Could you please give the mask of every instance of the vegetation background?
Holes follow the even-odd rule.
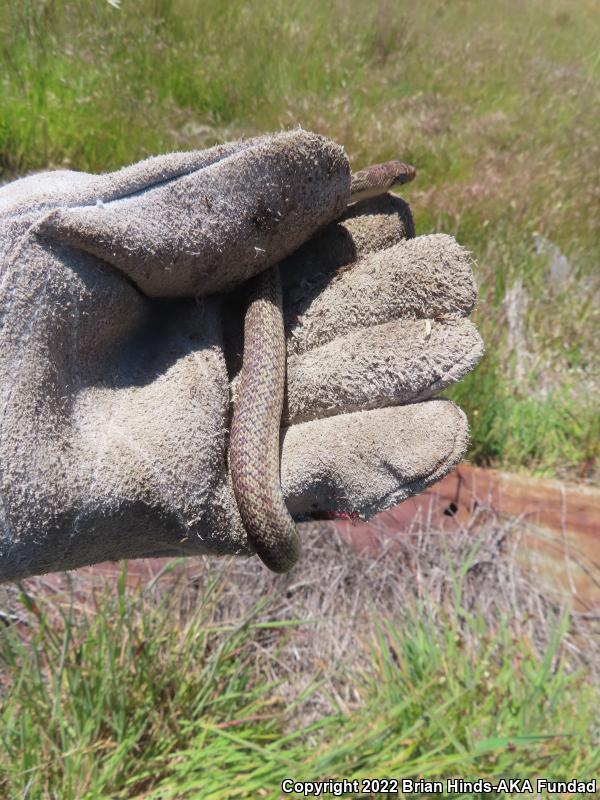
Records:
[[[166,150],[200,148],[233,138],[298,125],[331,136],[345,146],[355,168],[397,156],[418,166],[418,181],[407,189],[419,233],[445,230],[474,252],[481,300],[475,316],[488,350],[478,369],[450,393],[468,413],[474,434],[470,457],[473,462],[588,481],[597,480],[600,433],[600,184],[600,11],[596,0],[422,0],[223,0],[4,0],[0,17],[0,181],[48,167],[102,172]],[[33,601],[27,588],[5,599],[26,633],[6,630],[0,649],[4,690],[0,736],[0,784],[9,798],[184,797],[278,797],[277,782],[285,772],[296,776],[490,774],[599,774],[598,726],[588,711],[598,704],[597,684],[587,666],[561,657],[571,631],[569,619],[553,638],[516,635],[530,614],[545,629],[562,618],[502,602],[487,619],[466,608],[463,588],[474,555],[462,552],[459,561],[441,559],[457,577],[448,587],[446,614],[433,613],[422,595],[387,606],[390,627],[360,626],[345,603],[338,611],[364,638],[353,643],[357,665],[340,685],[335,665],[324,665],[291,704],[280,691],[279,640],[256,644],[272,618],[272,607],[254,605],[237,616],[211,599],[228,593],[231,577],[201,583],[195,612],[148,592],[101,595],[92,614],[78,599]],[[297,710],[321,686],[329,686],[328,707],[311,721]],[[276,631],[303,629],[307,599],[304,594]],[[357,565],[336,579],[343,588]],[[564,726],[576,712],[577,726]]]

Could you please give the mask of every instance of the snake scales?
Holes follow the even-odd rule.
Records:
[[[286,572],[295,564],[301,553],[300,539],[294,522],[286,507],[280,484],[280,428],[285,386],[286,349],[278,266],[274,266],[252,279],[244,324],[243,363],[231,428],[229,454],[232,484],[241,519],[255,551],[267,567],[276,572]],[[384,193],[393,187],[411,181],[416,173],[413,167],[398,161],[392,161],[368,167],[354,174],[351,183],[351,203]]]

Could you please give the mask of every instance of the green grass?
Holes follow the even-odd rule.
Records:
[[[0,663],[4,686],[0,717],[0,788],[2,796],[70,800],[101,798],[277,798],[284,778],[300,780],[381,777],[529,777],[550,774],[557,779],[592,777],[600,770],[599,691],[583,674],[568,671],[561,656],[562,627],[556,629],[545,652],[538,656],[526,638],[515,636],[512,620],[499,618],[492,627],[477,614],[465,614],[457,600],[435,624],[421,606],[409,609],[403,626],[380,617],[352,657],[351,668],[327,674],[339,688],[352,684],[354,703],[303,724],[301,710],[318,688],[319,676],[290,703],[270,675],[271,659],[277,659],[285,638],[300,635],[299,620],[270,621],[268,603],[255,604],[240,621],[222,622],[216,610],[225,586],[222,578],[208,583],[192,616],[182,615],[177,591],[156,602],[140,591],[103,592],[89,606],[21,594],[25,619],[31,626],[29,638],[9,628],[0,632]],[[280,644],[265,646],[276,630]]]
[[[526,387],[522,388],[510,381],[499,382],[498,377],[502,370],[491,352],[482,365],[448,393],[469,415],[472,437],[469,456],[474,463],[486,466],[505,465],[513,470],[524,469],[537,473],[575,479],[589,479],[595,470],[600,439],[600,412],[594,396],[577,398],[569,388],[557,389],[546,397],[538,397]]]
[[[475,376],[449,394],[461,401],[473,424],[472,458],[481,463],[587,478],[598,472],[600,411],[590,400],[600,381],[597,341],[600,331],[598,263],[600,259],[598,170],[600,166],[599,63],[600,13],[594,0],[564,0],[436,1],[382,0],[366,4],[357,0],[230,0],[216,4],[207,0],[125,0],[118,9],[104,0],[60,0],[10,1],[0,18],[0,171],[5,179],[28,170],[66,166],[83,170],[107,170],[164,150],[203,147],[227,139],[300,124],[343,142],[355,166],[399,155],[418,165],[419,178],[409,190],[419,233],[441,230],[455,234],[475,254],[482,301],[474,317],[486,341],[488,354]],[[540,233],[560,247],[570,262],[570,275],[560,283],[549,281],[548,258],[535,256],[533,233]],[[521,279],[526,297],[521,335],[509,343],[505,295]],[[514,376],[514,362],[525,359],[527,380]]]

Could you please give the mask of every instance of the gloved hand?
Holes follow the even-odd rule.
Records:
[[[251,552],[234,500],[226,464],[231,393],[241,353],[242,297],[228,291],[310,241],[281,265],[288,336],[288,391],[282,457],[282,485],[291,513],[298,518],[354,510],[367,515],[402,500],[443,476],[464,454],[468,438],[466,417],[448,400],[421,402],[470,370],[482,354],[481,340],[467,318],[476,297],[468,255],[449,236],[431,236],[402,241],[413,232],[410,214],[403,201],[386,196],[349,209],[338,223],[350,196],[350,170],[344,151],[326,139],[299,130],[195,152],[164,155],[103,176],[58,171],[29,177],[0,188],[0,567],[0,581],[107,560],[153,555]]]

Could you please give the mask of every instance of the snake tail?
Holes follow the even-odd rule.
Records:
[[[301,543],[295,524],[285,505],[280,482],[280,459],[279,448],[281,419],[285,384],[286,354],[285,337],[281,304],[281,290],[278,266],[273,266],[251,281],[250,296],[244,323],[244,346],[242,370],[235,405],[230,437],[230,466],[233,488],[243,525],[256,552],[266,566],[274,572],[286,572],[292,568],[301,555]]]

